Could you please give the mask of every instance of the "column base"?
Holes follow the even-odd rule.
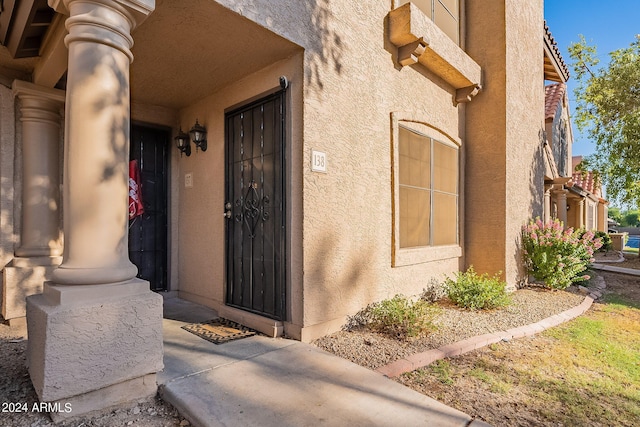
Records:
[[[2,293],[1,314],[5,320],[10,320],[18,318],[22,318],[26,316],[26,297],[37,294],[42,293],[44,282],[51,280],[52,271],[62,262],[62,257],[38,257],[36,258],[16,258],[9,263],[2,271]]]
[[[150,291],[148,282],[138,279],[107,285],[57,285],[49,283],[45,284],[43,294],[27,297],[27,323],[29,338],[28,342],[27,363],[32,382],[41,402],[72,403],[72,413],[62,412],[55,416],[78,416],[81,410],[91,411],[102,410],[119,403],[146,397],[156,392],[155,382],[150,386],[148,377],[163,369],[162,330],[162,297]],[[121,400],[116,401],[105,398],[132,381],[143,378],[144,387],[135,388]],[[78,406],[77,410],[73,406],[74,401]],[[61,409],[66,410],[63,403]]]
[[[109,408],[115,407],[124,403],[154,396],[157,391],[157,387],[156,374],[150,374],[129,380],[81,395],[53,402],[47,402],[48,409],[50,409],[49,415],[54,423],[58,423],[62,421],[93,413],[103,412]]]

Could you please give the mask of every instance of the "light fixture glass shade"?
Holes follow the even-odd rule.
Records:
[[[189,136],[180,128],[178,135],[174,138],[177,148],[180,150],[181,154],[185,153],[188,157],[191,153],[191,149]]]
[[[196,119],[196,122],[189,132],[193,141],[196,146],[196,149],[200,148],[202,151],[206,151],[207,147],[207,139],[206,141],[207,132],[205,127],[199,124],[198,119]]]

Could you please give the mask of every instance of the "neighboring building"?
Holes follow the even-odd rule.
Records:
[[[198,0],[187,5],[151,0],[64,0],[17,2],[0,14],[0,104],[0,259],[3,265],[3,317],[24,316],[24,296],[28,297],[29,371],[39,397],[47,401],[85,401],[89,409],[111,404],[107,397],[126,387],[131,398],[155,391],[155,373],[162,368],[161,299],[152,289],[212,307],[221,315],[267,333],[308,341],[339,329],[347,318],[368,304],[401,293],[415,296],[431,281],[473,265],[478,272],[501,273],[511,287],[524,280],[519,249],[520,227],[533,217],[542,215],[545,185],[567,177],[557,158],[553,172],[545,173],[545,80],[566,78],[558,52],[549,47],[541,0],[442,0],[361,2],[342,0],[299,2],[271,0]],[[139,163],[145,214],[127,222],[128,156]],[[199,146],[177,150],[173,141],[197,123],[207,128],[206,140]]]
[[[584,228],[592,230],[607,231],[608,202],[603,198],[600,184],[596,180],[593,172],[576,172],[576,166],[582,160],[582,156],[572,156],[573,137],[566,81],[568,74],[549,30],[545,26],[545,41],[556,58],[561,70],[565,70],[565,74],[555,74],[547,73],[547,80],[560,80],[545,86],[545,131],[546,141],[544,145],[545,173],[545,189],[544,220],[547,221],[552,218],[558,218],[564,223],[565,227]]]
[[[585,228],[589,230],[595,230],[607,232],[609,227],[608,222],[608,202],[603,198],[601,184],[594,172],[590,171],[578,171],[576,168],[582,160],[582,156],[572,156],[572,180],[569,187],[570,197],[567,225],[574,228]]]

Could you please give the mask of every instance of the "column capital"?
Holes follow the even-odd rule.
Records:
[[[49,88],[32,83],[20,80],[14,80],[12,86],[13,93],[20,98],[31,97],[52,101],[60,104],[60,107],[65,101],[65,91],[58,89]]]
[[[121,10],[129,16],[132,22],[132,29],[141,24],[155,9],[155,0],[48,0],[48,5],[57,12],[66,15],[70,15],[70,4],[79,1],[86,3],[93,3],[97,5],[104,4]]]
[[[133,41],[131,33],[135,27],[141,24],[155,8],[155,0],[49,0],[48,5],[58,12],[70,16],[66,20],[65,25],[69,33],[64,40],[67,47],[72,43],[78,41],[99,43],[119,50],[127,56],[130,62],[134,61],[132,51]]]
[[[34,122],[49,123],[59,127],[61,120],[61,109],[65,101],[65,92],[61,90],[48,88],[40,86],[27,82],[15,80],[12,86],[14,94],[22,101],[21,110],[22,115],[20,119],[23,122],[27,121]]]

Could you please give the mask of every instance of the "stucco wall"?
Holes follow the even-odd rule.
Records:
[[[291,126],[288,130],[289,136],[289,159],[298,159],[291,171],[291,186],[290,221],[297,217],[297,223],[301,223],[301,189],[295,176],[300,176],[299,154],[302,137],[302,52],[256,72],[180,111],[178,124],[187,132],[197,119],[207,128],[208,148],[206,152],[193,150],[190,157],[182,157],[174,150],[178,166],[178,174],[175,178],[179,189],[179,253],[178,258],[179,296],[214,307],[224,304],[225,278],[225,220],[223,216],[225,202],[225,155],[224,116],[225,110],[279,87],[279,76],[287,76],[291,83],[289,91],[289,111]],[[297,256],[293,249],[290,261],[299,265],[288,269],[300,272],[300,243],[297,243]],[[185,188],[185,176],[189,172],[193,178],[193,188]],[[300,239],[300,226],[293,223],[288,226],[296,235],[295,239]],[[296,298],[298,307],[302,298],[299,292],[294,289],[289,294],[290,298]],[[290,281],[299,285],[302,279],[299,275]]]
[[[290,312],[287,334],[305,339],[337,329],[350,316],[369,303],[400,293],[416,295],[434,278],[443,281],[444,275],[458,270],[460,262],[458,256],[429,263],[392,268],[391,112],[395,112],[436,127],[454,139],[462,139],[461,109],[453,105],[453,89],[421,66],[399,68],[394,60],[395,49],[385,37],[385,18],[390,10],[390,1],[364,5],[359,2],[331,1],[274,3],[257,1],[217,1],[300,46],[305,52],[256,73],[180,111],[180,124],[185,131],[198,119],[209,129],[209,150],[179,159],[180,182],[179,291],[182,296],[214,306],[224,302],[224,178],[223,113],[225,109],[274,87],[279,75],[287,75],[291,80],[290,197],[290,271],[288,301]],[[312,149],[326,152],[328,164],[326,175],[310,171],[310,153]],[[184,173],[193,173],[194,188],[184,188]]]
[[[542,46],[543,10],[542,1],[490,0],[483,2],[468,2],[467,12],[468,52],[484,69],[484,92],[468,105],[467,138],[467,150],[466,209],[467,221],[466,235],[467,265],[473,264],[478,270],[492,273],[502,271],[509,285],[513,286],[522,279],[519,244],[520,227],[530,218],[542,214],[544,166],[540,131],[544,129],[544,102]]]
[[[304,313],[303,326],[310,330],[302,335],[310,337],[331,328],[322,322],[343,321],[345,315],[353,314],[369,303],[401,293],[412,295],[419,293],[432,278],[442,281],[445,273],[457,271],[460,259],[455,258],[392,268],[392,205],[390,112],[404,112],[403,116],[439,127],[445,133],[459,139],[459,114],[452,102],[453,89],[419,65],[399,69],[393,62],[395,52],[384,38],[384,21],[391,7],[383,2],[367,5],[366,9],[358,2],[332,2],[325,15],[333,36],[328,38],[324,50],[329,61],[317,63],[317,56],[307,55],[305,99],[305,145],[304,154],[307,165],[312,148],[327,154],[327,174],[313,173],[306,164],[304,170],[304,242]]]
[[[461,141],[460,235],[471,263],[477,262],[480,270],[495,272],[502,269],[511,285],[520,277],[518,243],[520,227],[529,217],[542,214],[542,183],[544,168],[539,133],[544,127],[544,95],[542,75],[542,1],[492,0],[484,3],[468,2],[467,44],[472,57],[483,69],[485,90],[466,107],[453,105],[453,88],[419,64],[400,68],[395,60],[396,50],[386,35],[386,18],[392,2],[359,2],[328,0],[305,2],[274,2],[263,0],[216,1],[301,47],[303,52],[257,72],[180,111],[180,124],[185,131],[198,119],[209,129],[209,151],[179,159],[180,206],[179,265],[180,295],[214,306],[224,302],[224,168],[224,110],[274,87],[280,74],[291,79],[290,195],[292,210],[289,217],[290,271],[288,299],[290,318],[285,326],[287,334],[305,340],[338,329],[345,319],[367,304],[400,293],[416,295],[433,279],[440,281],[464,265],[463,258],[457,256],[392,268],[393,214],[391,116],[394,112],[437,128],[451,139]],[[326,152],[327,174],[310,171],[310,160],[311,149]],[[184,173],[193,173],[194,188],[184,188]]]

